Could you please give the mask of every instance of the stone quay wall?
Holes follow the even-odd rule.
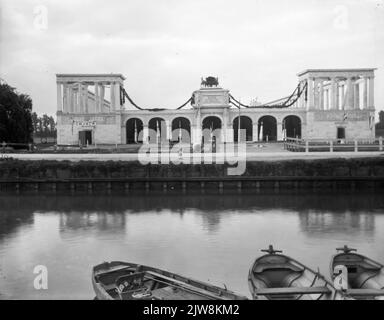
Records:
[[[161,190],[216,189],[221,191],[225,189],[253,189],[257,190],[272,189],[299,189],[303,188],[326,189],[335,189],[384,188],[384,158],[370,158],[303,160],[269,161],[257,161],[247,162],[245,174],[238,176],[230,176],[227,171],[229,165],[225,164],[170,165],[143,165],[138,162],[110,161],[82,161],[78,162],[62,161],[33,161],[11,160],[1,161],[0,170],[0,186],[1,190],[59,190],[86,190],[90,191],[97,190],[147,190]]]

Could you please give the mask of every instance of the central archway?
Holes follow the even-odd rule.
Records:
[[[221,133],[222,123],[220,118],[215,116],[209,116],[205,118],[204,118],[202,123],[203,137],[203,143],[215,142],[215,143],[219,140],[221,140]]]
[[[126,123],[126,143],[128,144],[141,143],[143,142],[143,133],[142,135],[143,127],[143,121],[137,118],[130,118]]]
[[[158,117],[150,119],[148,124],[149,134],[149,143],[151,144],[158,143],[167,139],[166,127],[166,123],[164,119],[159,117]]]
[[[190,143],[191,141],[191,125],[189,119],[188,119],[184,117],[176,117],[172,122],[172,141],[175,142],[181,142]]]
[[[264,116],[259,119],[258,124],[258,133],[259,141],[276,141],[277,139],[277,121],[275,117],[271,116],[267,115],[269,116]]]
[[[253,139],[253,124],[251,118],[250,118],[246,116],[240,116],[240,129],[245,130],[245,141],[252,141]],[[239,119],[238,115],[233,121],[234,138],[234,142],[238,142]]]
[[[285,117],[283,121],[283,127],[286,131],[285,137],[288,138],[301,138],[301,119],[297,116],[293,115],[292,115]]]
[[[215,116],[209,116],[205,118],[204,118],[202,126],[203,131],[205,129],[213,130],[220,129],[222,128],[222,123],[220,118]]]

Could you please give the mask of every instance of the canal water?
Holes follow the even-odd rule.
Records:
[[[151,195],[130,194],[104,195],[0,195],[0,299],[94,299],[91,283],[91,269],[93,265],[106,261],[117,260],[128,261],[158,267],[218,285],[225,285],[238,293],[250,296],[247,283],[248,269],[261,250],[270,244],[314,269],[320,268],[321,272],[329,278],[329,261],[336,248],[347,244],[374,259],[384,262],[384,197],[379,193],[277,193],[241,194],[236,193],[183,195],[178,193]],[[48,290],[38,290],[34,288],[34,268],[39,265],[46,266],[48,271]]]

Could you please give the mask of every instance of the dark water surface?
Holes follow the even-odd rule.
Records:
[[[384,262],[384,197],[381,193],[293,194],[211,194],[183,195],[179,194],[139,195],[18,195],[0,195],[0,299],[92,299],[94,295],[91,284],[91,266],[105,261],[120,260],[155,266],[218,285],[226,284],[231,289],[249,297],[247,282],[248,269],[260,250],[271,243],[286,253],[313,268],[320,267],[321,272],[329,278],[328,266],[330,257],[336,247],[347,244],[376,260]],[[36,265],[45,265],[48,269],[48,290],[36,290],[33,285],[34,277],[33,270]]]

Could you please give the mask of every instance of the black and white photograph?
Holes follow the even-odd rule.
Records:
[[[95,306],[102,300],[125,300],[127,306],[139,306],[136,317],[204,318],[237,317],[266,300],[330,300],[339,301],[384,300],[384,0],[243,0],[239,1],[197,0],[65,0],[0,0],[0,300],[92,300]]]

